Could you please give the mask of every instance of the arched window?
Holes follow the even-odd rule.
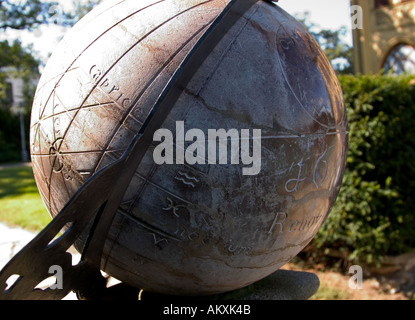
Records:
[[[415,74],[415,47],[411,45],[405,44],[399,44],[393,49],[387,57],[383,66],[385,74],[390,72],[397,75],[405,73]]]

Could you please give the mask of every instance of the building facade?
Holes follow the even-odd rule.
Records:
[[[11,108],[12,112],[17,113],[19,109],[25,101],[24,96],[24,80],[21,78],[12,76],[13,72],[13,68],[7,67],[0,70],[0,71],[6,74],[5,80],[3,84],[6,88],[6,96],[5,101],[7,106]]]
[[[360,12],[363,24],[359,27],[353,28],[354,54],[354,58],[355,72],[363,74],[374,74],[382,71],[396,74],[400,74],[405,72],[415,74],[415,0],[351,0],[352,10],[352,19],[355,7],[361,8]]]

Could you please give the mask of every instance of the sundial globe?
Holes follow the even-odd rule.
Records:
[[[99,171],[119,159],[141,129],[154,139],[143,146],[145,154],[137,166],[107,234],[101,259],[101,270],[129,285],[156,293],[179,295],[208,295],[239,289],[262,279],[275,272],[299,253],[313,239],[328,215],[340,190],[346,159],[348,135],[346,114],[341,89],[332,67],[318,45],[302,25],[275,4],[267,1],[193,0],[178,1],[174,0],[109,0],[97,7],[77,24],[62,41],[45,67],[35,95],[31,124],[31,154],[35,178],[43,200],[52,217],[56,216],[80,188]],[[182,70],[188,77],[186,84],[176,87],[178,94],[165,113],[153,114],[158,102],[170,89],[169,85]],[[199,65],[188,66],[194,55],[204,55]],[[152,117],[157,118],[160,127],[145,127]],[[81,237],[77,247],[81,249],[84,241]]]

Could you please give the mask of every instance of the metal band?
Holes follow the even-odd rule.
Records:
[[[140,138],[131,149],[124,171],[117,184],[116,192],[118,200],[113,202],[118,205],[108,204],[101,217],[94,234],[93,238],[84,255],[92,262],[99,265],[105,240],[110,226],[119,204],[137,168],[141,162],[149,147],[153,141],[154,132],[160,128],[175,105],[180,96],[194,75],[212,51],[223,38],[230,29],[258,0],[232,0],[196,44],[189,53],[175,73],[166,87],[161,94],[141,128],[139,132]]]
[[[227,32],[258,0],[232,0],[213,23],[190,52],[176,72],[152,109],[140,131],[134,139],[122,158],[100,171],[92,177],[80,188],[48,226],[43,230],[6,265],[0,272],[0,299],[60,299],[64,297],[71,291],[78,291],[78,296],[98,298],[106,288],[105,281],[99,273],[103,249],[108,232],[118,208],[136,170],[152,142],[154,132],[161,126],[195,73]],[[55,264],[61,266],[65,275],[64,287],[60,290],[32,290],[39,282],[49,277],[48,270],[50,266]],[[89,238],[84,248],[80,264],[72,267],[70,254],[66,252],[85,230],[95,215],[93,226],[90,230]],[[20,275],[19,279],[6,289],[6,281],[13,275]],[[65,225],[71,223],[67,231],[55,241],[54,239]]]

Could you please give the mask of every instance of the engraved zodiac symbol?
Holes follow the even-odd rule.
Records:
[[[169,243],[168,240],[159,236],[155,233],[151,233],[151,234],[153,237],[154,241],[154,245],[158,245],[159,243],[166,242],[167,244]]]
[[[290,193],[298,192],[300,183],[306,181],[307,179],[312,180],[317,189],[319,189],[327,179],[328,175],[329,163],[323,158],[328,154],[329,147],[327,147],[323,153],[317,160],[314,166],[312,177],[307,177],[303,178],[305,165],[309,158],[304,160],[304,157],[297,165],[299,169],[298,177],[296,179],[292,179],[288,180],[285,186],[286,191]],[[294,162],[293,165],[291,168],[294,166]]]
[[[201,182],[197,178],[186,173],[179,171],[177,176],[175,176],[175,179],[184,183],[184,184],[192,187],[195,188],[198,182]]]
[[[286,191],[290,193],[298,191],[299,185],[302,182],[306,180],[306,178],[301,179],[303,172],[303,168],[305,164],[304,161],[304,159],[303,159],[297,164],[299,167],[299,171],[298,178],[296,179],[292,179],[288,180],[285,186]],[[293,188],[289,188],[289,185],[293,183],[294,181],[295,183],[295,187]]]
[[[173,214],[178,218],[180,218],[179,213],[178,215],[178,210],[181,208],[186,208],[186,206],[184,205],[175,205],[172,199],[168,197],[167,199],[169,203],[168,207],[162,209],[162,210],[167,211],[168,211],[172,210]]]
[[[60,138],[54,142],[49,151],[49,158],[51,166],[52,166],[53,172],[58,173],[62,172],[64,165],[63,161],[63,157],[59,150],[64,139]]]

